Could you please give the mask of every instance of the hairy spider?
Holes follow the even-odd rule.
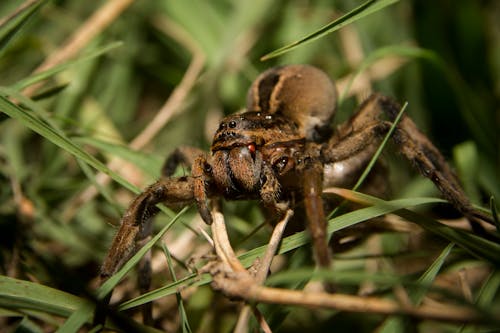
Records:
[[[192,147],[179,147],[167,160],[163,169],[164,177],[150,186],[132,202],[121,220],[121,224],[102,267],[101,276],[105,279],[115,273],[136,250],[136,241],[140,238],[147,220],[157,212],[156,204],[181,205],[196,203],[201,216],[208,225],[212,222],[209,200],[221,197],[227,200],[256,199],[260,201],[270,221],[279,220],[289,207],[295,210],[295,219],[306,220],[311,235],[315,259],[319,265],[327,268],[332,260],[326,235],[326,227],[322,189],[329,186],[345,186],[366,166],[400,111],[400,106],[390,98],[377,94],[371,95],[350,119],[333,130],[331,124],[336,109],[337,95],[334,84],[325,73],[314,67],[306,65],[292,65],[272,68],[261,74],[250,87],[245,111],[228,116],[222,119],[214,137],[209,154]],[[473,208],[443,156],[425,135],[420,132],[410,118],[403,115],[391,137],[400,153],[408,159],[422,175],[430,179],[442,193],[445,198],[470,220],[478,218],[488,220],[487,216]],[[191,175],[173,178],[172,174],[180,163],[191,167]]]

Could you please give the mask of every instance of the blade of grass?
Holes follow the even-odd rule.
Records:
[[[5,53],[6,47],[13,38],[22,28],[29,20],[36,13],[49,1],[47,0],[42,0],[40,1],[36,1],[30,4],[12,16],[3,21],[0,27],[0,55],[1,57],[4,51]]]
[[[383,140],[360,177],[357,182],[353,187],[353,191],[356,191],[362,184],[370,172],[372,168],[378,159],[389,139],[392,135],[404,112],[408,104],[409,103],[405,102],[394,121],[386,135],[385,135]]]
[[[124,43],[117,41],[104,46],[98,48],[74,60],[68,61],[60,65],[55,66],[49,69],[32,75],[22,79],[17,82],[10,87],[14,89],[20,91],[29,86],[47,79],[54,75],[74,66],[86,61],[96,58],[117,48],[121,46]]]
[[[378,284],[382,284],[385,286],[391,286],[409,282],[408,278],[385,273],[377,273],[361,271],[335,271],[328,269],[322,269],[311,267],[302,267],[300,268],[287,270],[272,275],[266,279],[266,285],[270,286],[274,285],[287,284],[299,281],[307,280],[308,281],[312,280],[329,281],[333,282],[337,285],[358,285],[365,282],[372,282]]]
[[[414,289],[409,292],[409,296],[412,301],[414,305],[418,305],[422,302],[423,298],[436,278],[444,263],[453,248],[454,243],[449,243],[446,247],[423,274],[420,277],[417,282],[418,288]]]
[[[145,172],[149,175],[151,175],[157,178],[161,176],[160,171],[163,161],[163,159],[155,155],[147,154],[143,152],[134,150],[127,146],[90,137],[75,137],[74,140],[79,143],[91,146],[99,150],[112,156],[120,157],[122,159],[131,163]]]
[[[192,331],[190,327],[186,312],[184,306],[183,300],[179,291],[177,291],[176,296],[182,329],[182,333],[191,333]],[[162,248],[167,260],[169,271],[174,282],[178,280],[177,279],[173,265],[172,259],[169,251],[165,243],[162,243]]]
[[[406,101],[405,104],[401,108],[397,116],[391,126],[389,130],[385,135],[382,141],[374,154],[365,168],[363,172],[351,190],[356,191],[363,183],[380,156],[387,143],[389,139],[392,135],[402,116],[408,104]],[[336,215],[339,210],[341,210],[344,205],[342,203],[332,210],[328,216],[330,218]]]
[[[32,282],[16,279],[0,275],[0,307],[14,310],[21,309],[28,309],[35,310],[60,316],[67,316],[74,311],[88,303],[88,302],[81,298],[68,293]]]
[[[147,243],[133,256],[126,263],[119,271],[100,286],[96,292],[96,296],[98,300],[104,299],[121,280],[139,261],[170,228],[189,207],[185,207],[167,224],[162,228],[160,232],[156,235]],[[78,331],[82,325],[90,319],[93,313],[95,306],[92,304],[85,304],[78,308],[64,323],[57,331],[59,333],[69,333]]]
[[[483,258],[495,265],[500,265],[500,244],[495,243],[463,230],[453,228],[443,224],[433,219],[404,208],[394,211],[395,214],[411,222],[415,223],[434,234],[438,235],[457,245],[475,257]],[[386,203],[392,205],[391,201],[386,201],[364,194],[344,189],[334,189],[330,193],[335,193],[349,200],[363,204],[374,205],[383,208]]]
[[[497,232],[500,233],[500,219],[499,221],[496,205],[495,198],[492,196],[490,199],[490,203],[491,211],[496,228]]]
[[[0,87],[0,110],[9,116],[18,120],[24,125],[77,158],[83,161],[98,170],[108,175],[114,180],[124,187],[135,193],[140,193],[139,189],[111,170],[104,164],[91,155],[84,150],[72,140],[59,130],[52,126],[46,121],[39,118],[34,112],[26,110],[11,102],[7,97],[11,95],[11,90],[4,87]],[[14,98],[20,98],[22,102],[29,101],[18,94]],[[31,105],[37,104],[31,102]]]
[[[398,56],[396,57],[419,59],[426,60],[438,66],[439,67],[443,65],[438,56],[434,53],[428,50],[412,46],[391,45],[389,46],[385,46],[371,52],[361,63],[355,73],[351,77],[345,87],[344,91],[340,92],[339,101],[343,101],[348,94],[355,79],[380,59],[388,58]]]
[[[388,201],[389,205],[367,207],[362,209],[339,216],[330,220],[328,224],[328,234],[330,235],[334,232],[367,220],[399,210],[405,207],[415,206],[433,203],[444,202],[443,200],[434,198],[410,198]],[[144,294],[131,300],[124,302],[119,306],[119,310],[126,310],[174,293],[181,288],[193,285],[203,285],[211,282],[211,277],[207,274],[200,276],[196,274],[191,274],[178,281]],[[284,238],[278,251],[279,255],[285,253],[310,243],[310,237],[308,231],[303,231]],[[244,267],[250,267],[257,257],[262,257],[267,249],[267,244],[253,249],[244,253],[238,257]]]
[[[186,206],[167,224],[162,228],[160,232],[156,235],[147,243],[115,274],[111,277],[98,289],[96,294],[98,299],[102,299],[108,295],[111,291],[119,282],[139,261],[145,254],[146,252],[150,250],[157,241],[163,237],[163,236],[170,228],[184,213],[190,206]]]
[[[265,61],[283,54],[290,51],[299,46],[323,37],[328,34],[338,30],[345,26],[354,22],[364,17],[380,10],[399,1],[400,0],[371,0],[366,2],[339,18],[310,34],[299,40],[271,52],[261,57],[261,61]]]

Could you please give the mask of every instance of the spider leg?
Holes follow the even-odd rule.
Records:
[[[179,204],[188,204],[194,201],[194,181],[192,177],[180,177],[178,178],[165,178],[149,186],[146,190],[136,197],[123,216],[121,220],[121,224],[104,261],[100,274],[102,279],[106,279],[118,271],[123,265],[137,250],[137,241],[145,237],[143,232],[147,226],[147,221],[159,211],[155,204],[164,203],[168,205]]]
[[[313,246],[313,251],[316,262],[320,267],[325,268],[331,267],[331,253],[328,245],[326,217],[325,217],[322,198],[323,168],[319,160],[307,158],[303,170],[302,185],[304,193],[304,203],[307,220],[307,225],[310,233]]]
[[[162,175],[165,177],[171,177],[175,172],[176,168],[180,165],[187,167],[192,167],[194,164],[196,159],[200,156],[206,156],[206,152],[198,148],[187,146],[182,146],[175,149],[166,159],[162,168]]]
[[[200,215],[204,221],[208,224],[212,224],[212,216],[209,207],[209,202],[208,189],[209,189],[212,177],[212,167],[205,156],[200,156],[195,159],[192,168],[193,185],[194,199],[196,202],[198,209]]]
[[[422,175],[430,179],[450,203],[463,214],[471,220],[479,218],[490,223],[492,218],[474,209],[464,192],[452,170],[441,153],[432,143],[417,127],[409,117],[403,115],[392,136],[392,140],[401,153],[411,162]],[[322,155],[325,164],[338,162],[359,154],[365,151],[374,151],[374,147],[378,146],[384,136],[390,128],[401,108],[398,104],[389,98],[378,94],[373,94],[361,105],[359,111],[345,124],[339,127],[337,134],[322,147]],[[383,120],[381,116],[385,116],[388,120]]]

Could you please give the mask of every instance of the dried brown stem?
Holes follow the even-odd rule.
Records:
[[[150,142],[166,124],[175,113],[179,111],[189,93],[193,88],[205,64],[205,57],[203,53],[186,33],[178,26],[165,18],[160,21],[156,19],[156,25],[161,27],[161,30],[168,34],[192,53],[193,57],[181,81],[177,86],[154,118],[144,130],[133,139],[129,145],[131,149],[140,150]],[[97,188],[92,185],[85,190],[74,200],[65,213],[65,217],[69,220],[76,210],[78,206],[94,198],[98,193]],[[107,167],[112,170],[118,170],[125,173],[133,167],[119,158],[113,158],[107,163]],[[107,184],[111,179],[108,175],[101,172],[96,175],[96,182],[101,185]]]
[[[237,279],[231,279],[230,275],[219,275],[214,275],[214,281],[217,281],[216,285],[226,296],[231,297],[240,298],[250,302],[255,302],[302,306],[312,308],[321,308],[334,309],[340,311],[389,315],[408,315],[416,318],[461,323],[472,323],[481,322],[485,323],[489,320],[471,308],[449,304],[431,305],[424,305],[416,307],[401,304],[397,302],[385,299],[370,297],[364,297],[342,294],[332,294],[320,292],[308,292],[261,286],[255,283],[252,278],[243,278],[239,275]]]
[[[293,215],[293,211],[289,209],[286,213],[282,220],[277,223],[274,228],[264,256],[261,262],[255,277],[255,283],[260,284],[264,283],[270,269],[271,264],[279,246],[285,229],[288,222]],[[245,305],[241,311],[235,328],[234,333],[243,333],[247,331],[251,310],[256,308],[250,305]],[[266,331],[267,324],[263,318],[254,311],[253,311],[263,330]]]
[[[366,297],[343,294],[332,294],[321,292],[309,292],[261,286],[257,279],[246,271],[236,257],[228,239],[222,214],[214,212],[214,222],[212,228],[217,254],[221,261],[220,266],[212,271],[213,281],[212,285],[215,289],[219,290],[229,297],[242,299],[248,302],[266,303],[302,306],[312,308],[322,308],[361,313],[369,313],[387,315],[406,315],[421,319],[436,320],[461,323],[484,323],[491,319],[484,316],[472,308],[450,304],[440,304],[424,305],[416,307],[408,303],[373,297]]]
[[[88,18],[74,34],[66,41],[62,47],[48,56],[45,60],[35,71],[35,73],[41,72],[47,70],[72,58],[81,50],[88,45],[91,40],[104,30],[119,17],[122,12],[132,4],[134,0],[111,0],[104,3],[104,5],[96,10],[92,16]],[[44,83],[40,83],[38,84],[32,85],[23,90],[23,94],[27,96],[32,96]]]

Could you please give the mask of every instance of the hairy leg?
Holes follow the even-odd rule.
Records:
[[[120,226],[114,238],[110,249],[104,261],[101,271],[101,278],[105,279],[117,272],[123,265],[137,250],[137,241],[147,236],[142,232],[147,225],[148,220],[154,216],[158,211],[156,204],[163,203],[168,204],[188,204],[194,202],[193,185],[193,179],[190,177],[181,177],[177,178],[169,178],[163,179],[151,185],[134,200],[125,213],[122,218]]]
[[[204,151],[198,148],[187,146],[181,146],[173,151],[166,159],[162,168],[162,175],[165,177],[171,177],[175,172],[176,168],[180,165],[190,168],[194,165],[196,158],[208,155]]]
[[[322,147],[322,155],[325,164],[340,162],[366,153],[366,151],[374,152],[384,136],[390,128],[401,108],[398,104],[389,98],[378,94],[373,94],[360,107],[358,112],[347,122],[339,127],[337,134]],[[471,220],[478,218],[490,222],[492,218],[474,209],[445,159],[439,151],[425,135],[421,132],[410,118],[403,115],[393,134],[392,139],[398,149],[416,168],[421,174],[431,180],[452,205]]]

